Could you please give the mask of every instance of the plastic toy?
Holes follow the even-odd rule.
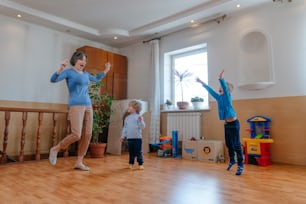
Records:
[[[161,157],[171,157],[172,155],[172,137],[168,136],[162,136],[160,137],[160,141],[161,142],[157,143],[151,145],[159,148],[157,152],[158,156]]]
[[[249,157],[255,159],[257,164],[261,166],[265,166],[273,164],[272,163],[270,159],[270,144],[273,143],[273,139],[270,138],[270,125],[271,119],[264,116],[253,116],[246,120],[248,121],[250,125],[250,129],[247,130],[250,132],[250,138],[242,138],[242,139],[245,143],[244,151],[245,155],[245,163],[248,164],[249,162]]]
[[[273,121],[269,118],[264,116],[254,116],[246,120],[249,122],[250,126],[250,130],[249,128],[251,138],[262,139],[266,139],[270,138],[270,122]]]

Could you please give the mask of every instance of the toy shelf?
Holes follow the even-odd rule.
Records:
[[[273,143],[273,139],[258,139],[246,138],[242,138],[242,139],[245,143],[244,151],[245,157],[245,164],[249,164],[249,156],[252,156],[257,159],[256,160],[259,166],[265,166],[270,165],[272,164],[270,154],[270,144]]]

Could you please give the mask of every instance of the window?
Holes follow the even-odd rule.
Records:
[[[204,106],[200,109],[208,109],[208,92],[203,88],[201,84],[197,83],[195,79],[198,77],[202,80],[207,83],[208,79],[207,53],[206,45],[205,43],[204,45],[196,46],[175,51],[168,54],[170,72],[169,73],[169,80],[168,82],[170,86],[169,94],[169,98],[175,104],[179,101],[188,101],[192,109],[191,98],[200,97],[204,99]],[[175,73],[176,72],[181,74],[185,73],[186,77],[181,81],[184,83],[178,83],[178,79]]]

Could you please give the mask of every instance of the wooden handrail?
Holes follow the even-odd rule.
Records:
[[[53,113],[68,113],[68,108],[67,110],[55,109],[39,108],[27,108],[13,107],[9,107],[1,106],[0,104],[0,111],[18,112],[36,112]]]
[[[4,125],[3,150],[0,152],[2,155],[0,163],[7,163],[7,150],[9,135],[9,127],[11,119],[11,112],[18,112],[22,114],[22,126],[20,140],[19,162],[24,162],[24,148],[26,141],[26,129],[28,117],[28,113],[38,113],[38,124],[36,132],[36,141],[35,160],[40,160],[41,158],[40,150],[41,146],[41,130],[43,118],[45,113],[49,113],[53,114],[52,121],[53,119],[53,132],[51,133],[52,141],[52,146],[55,145],[58,134],[56,130],[57,128],[58,114],[65,114],[67,121],[66,133],[69,134],[70,132],[70,124],[68,118],[68,108],[61,104],[57,105],[47,104],[45,108],[41,103],[33,103],[21,102],[18,104],[22,103],[24,107],[19,107],[15,106],[8,103],[2,103],[0,100],[0,112],[4,112]],[[66,149],[63,156],[68,156],[68,149]],[[37,107],[32,107],[35,106]]]

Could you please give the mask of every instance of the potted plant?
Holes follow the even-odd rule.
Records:
[[[191,98],[191,101],[193,105],[194,109],[200,109],[204,101],[204,99],[200,97],[196,96],[196,97]]]
[[[171,109],[172,105],[173,105],[172,100],[171,102],[168,98],[165,103],[167,107],[168,110]]]
[[[187,109],[189,107],[189,103],[188,101],[184,101],[184,86],[191,82],[193,78],[193,73],[188,71],[187,68],[185,71],[181,72],[180,72],[177,70],[175,70],[174,74],[176,78],[176,83],[180,86],[181,92],[182,100],[177,102],[177,105],[179,109]]]
[[[103,81],[100,81],[92,84],[91,85],[89,89],[89,94],[92,102],[93,110],[93,116],[92,137],[91,142],[89,146],[89,149],[91,157],[103,157],[105,152],[106,146],[106,142],[103,138],[107,137],[109,124],[110,122],[110,116],[112,112],[111,110],[111,106],[113,99],[114,98],[107,93],[101,93],[101,88],[103,85]]]

